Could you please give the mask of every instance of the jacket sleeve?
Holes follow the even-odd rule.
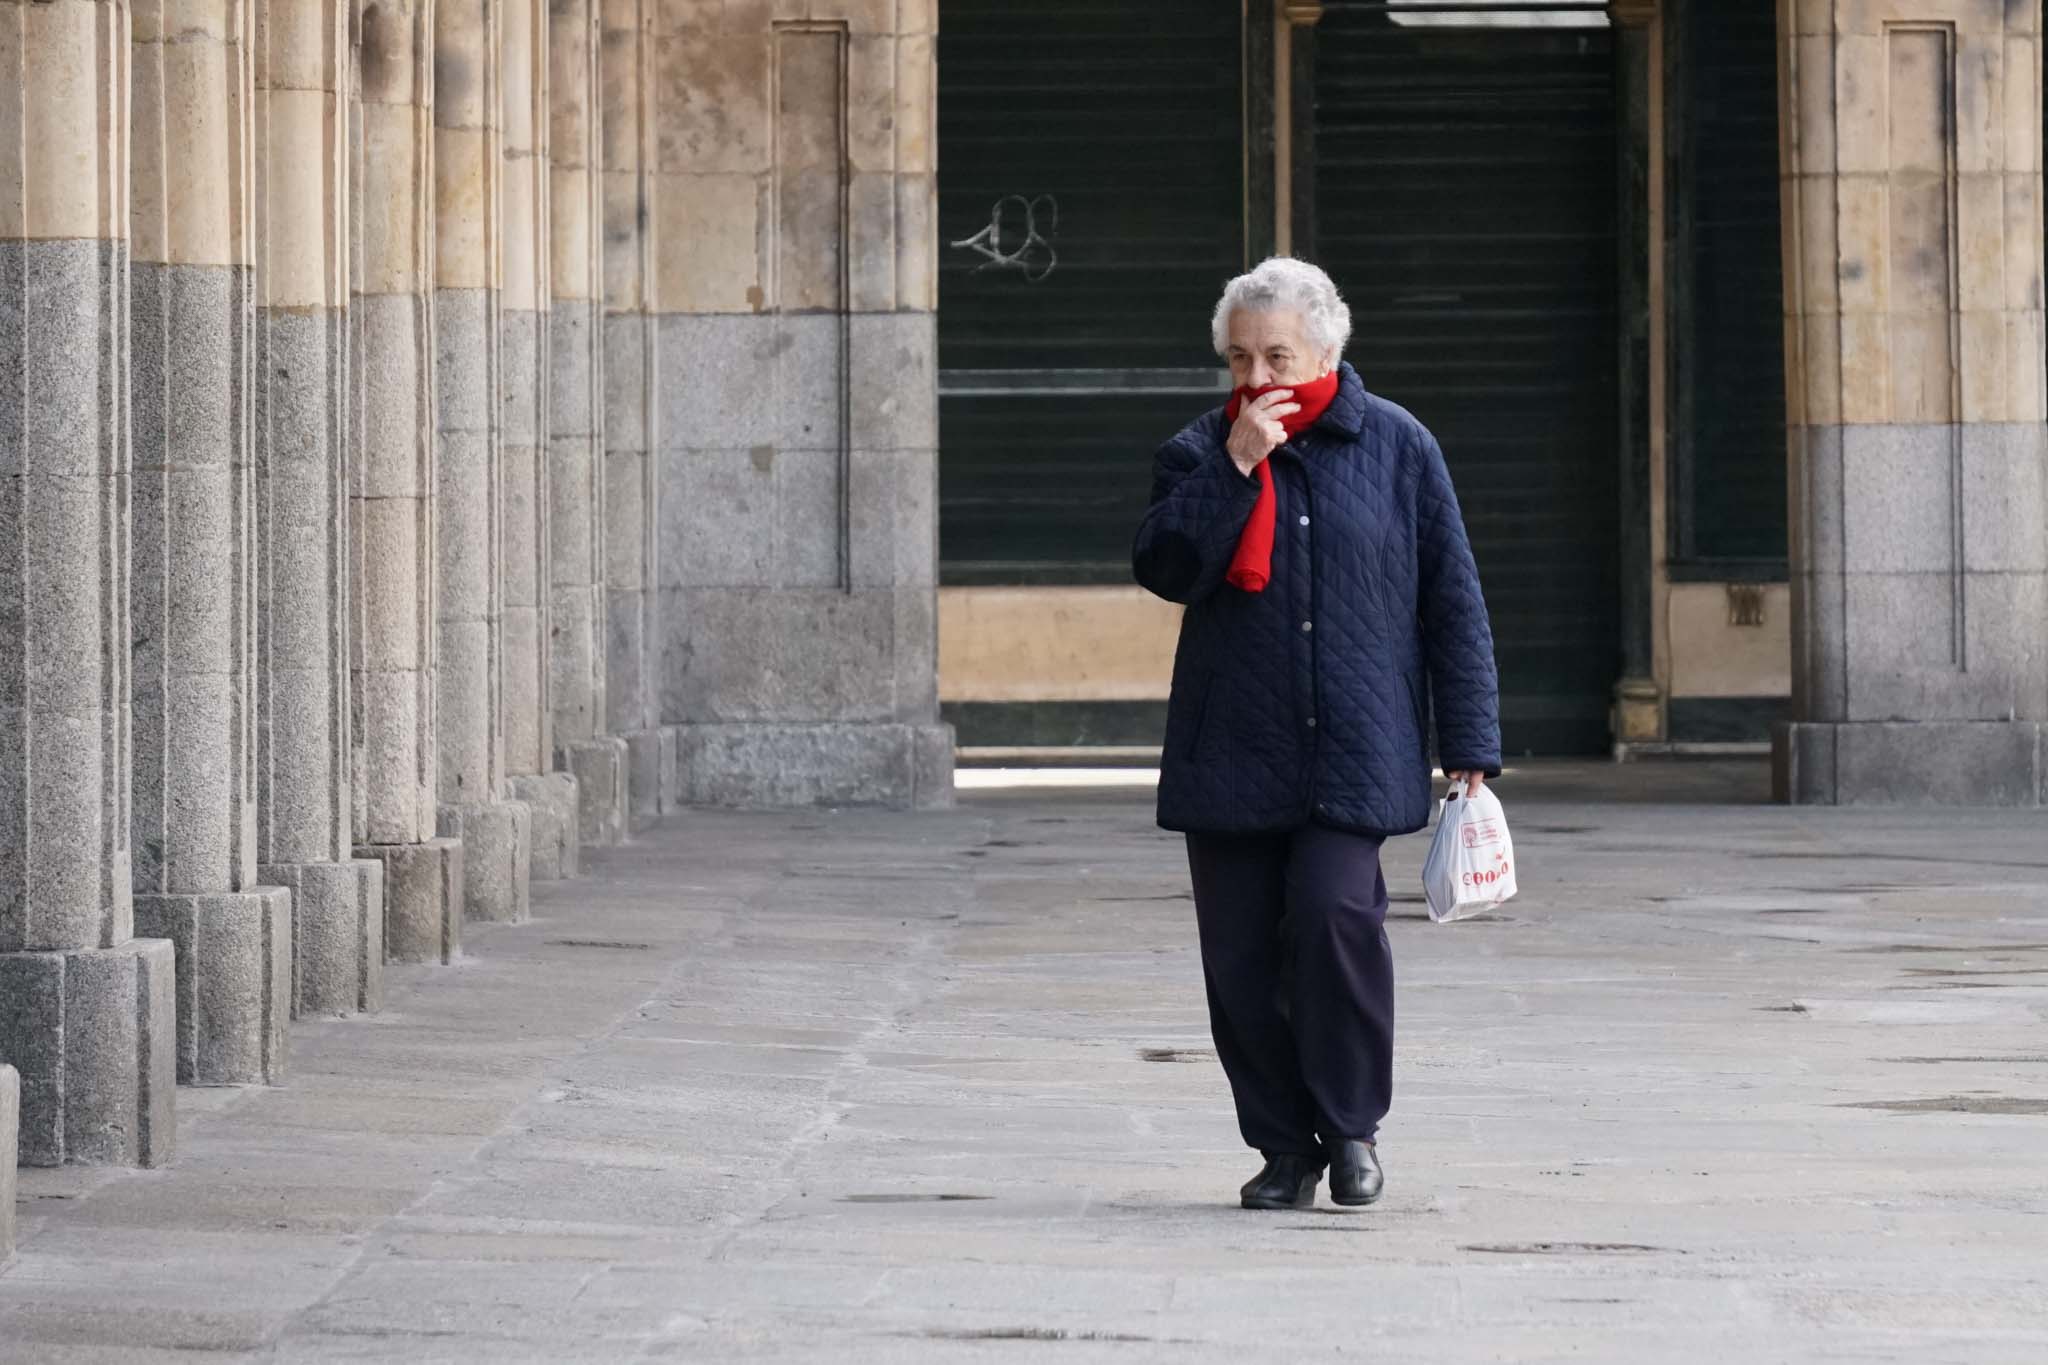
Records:
[[[1481,770],[1490,778],[1499,776],[1501,764],[1498,681],[1490,623],[1466,529],[1441,448],[1433,436],[1423,430],[1416,436],[1416,452],[1423,463],[1417,497],[1418,608],[1436,725],[1438,759],[1444,772]]]
[[[1138,530],[1133,550],[1133,571],[1138,584],[1166,600],[1192,606],[1212,593],[1223,580],[1260,489],[1258,478],[1241,473],[1220,443],[1209,451],[1185,435],[1166,443],[1156,454],[1150,505]]]

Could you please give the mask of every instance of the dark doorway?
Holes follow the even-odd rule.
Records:
[[[1411,410],[1438,435],[1453,471],[1492,613],[1500,671],[1505,748],[1512,754],[1596,754],[1609,748],[1611,692],[1619,674],[1616,273],[1616,115],[1612,39],[1597,6],[1517,17],[1500,11],[1455,15],[1455,7],[1332,5],[1316,33],[1313,252],[1347,294],[1356,322],[1350,357],[1371,389]]]
[[[1244,216],[1240,7],[1237,3],[1161,4],[1156,0],[946,0],[939,39],[941,579],[946,585],[1129,584],[1129,540],[1148,498],[1150,451],[1203,409],[1221,402],[1220,365],[1208,342],[1208,316],[1224,282],[1242,269]]]

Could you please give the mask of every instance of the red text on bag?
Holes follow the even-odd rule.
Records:
[[[1478,886],[1490,886],[1508,877],[1511,872],[1511,866],[1504,860],[1498,868],[1481,871],[1466,870],[1462,875],[1462,884],[1469,887]]]

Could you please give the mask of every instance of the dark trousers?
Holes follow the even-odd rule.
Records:
[[[1232,1091],[1244,1141],[1266,1154],[1319,1152],[1318,1140],[1372,1139],[1390,1105],[1394,1000],[1392,957],[1384,926],[1389,901],[1379,860],[1380,840],[1312,825],[1287,834],[1260,836],[1189,835],[1188,845],[1213,1037]]]

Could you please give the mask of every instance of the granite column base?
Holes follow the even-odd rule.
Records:
[[[292,1015],[345,1016],[382,1008],[384,946],[383,863],[359,858],[348,862],[268,865],[258,868],[258,878],[266,884],[288,887],[292,893],[293,992]]]
[[[620,845],[626,837],[629,800],[630,752],[625,741],[608,735],[562,747],[561,760],[576,779],[578,800],[578,838],[582,847],[606,847]]]
[[[176,955],[176,1047],[178,1083],[194,1085],[252,1085],[280,1083],[284,1075],[293,978],[291,892],[283,887],[261,886],[246,892],[134,896],[137,934],[172,941]]]
[[[547,881],[574,878],[580,874],[580,820],[578,779],[569,772],[558,772],[512,777],[508,784],[514,797],[529,807],[531,823],[530,880]]]
[[[659,727],[622,736],[628,755],[627,789],[628,801],[628,834],[654,827],[682,804],[679,759],[679,733],[676,727]]]
[[[52,1166],[68,1163],[156,1166],[169,1161],[175,1147],[176,1025],[176,948],[165,939],[133,939],[113,949],[0,953],[0,1052],[20,1074],[18,1160],[25,1165]]]
[[[443,838],[459,840],[463,848],[463,875],[462,918],[473,921],[511,923],[523,921],[529,917],[532,846],[532,815],[523,801],[503,800],[471,805],[445,805],[438,808],[437,829]]]
[[[2048,724],[2029,721],[1865,721],[1780,723],[1773,737],[1773,795],[1780,803],[1826,805],[1928,805],[2038,808],[2048,805]]]
[[[359,845],[354,856],[382,864],[384,958],[386,962],[451,963],[460,953],[465,874],[463,843],[457,839],[439,838],[414,844]]]

